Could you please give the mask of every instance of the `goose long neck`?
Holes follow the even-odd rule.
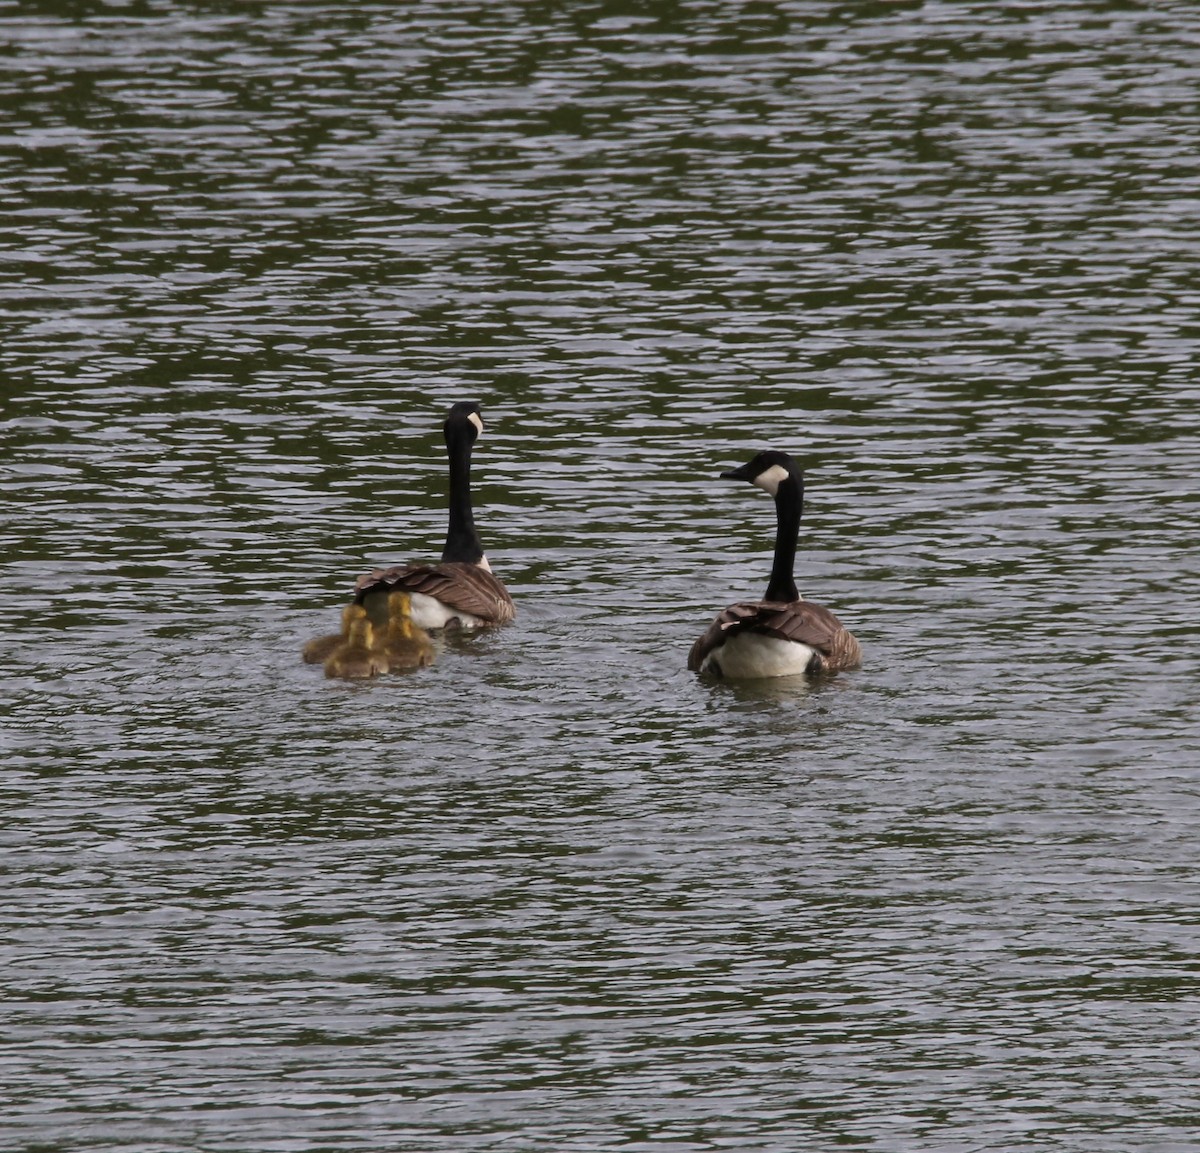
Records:
[[[457,562],[478,563],[484,556],[474,523],[470,485],[471,443],[459,436],[447,440],[449,463],[449,513],[447,537],[442,556],[442,562]]]
[[[780,483],[775,495],[777,518],[777,530],[773,565],[765,600],[789,603],[800,599],[794,579],[794,566],[797,540],[803,505],[803,479],[793,473]]]

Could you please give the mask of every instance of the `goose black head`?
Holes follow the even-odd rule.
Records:
[[[473,444],[483,429],[483,421],[479,404],[473,401],[460,401],[452,406],[443,425],[444,436],[448,445],[454,440],[465,440],[468,445]]]
[[[744,480],[761,488],[773,497],[778,493],[781,483],[789,479],[793,480],[798,484],[802,482],[802,473],[790,454],[777,450],[765,450],[758,453],[746,464],[720,474],[722,479]]]

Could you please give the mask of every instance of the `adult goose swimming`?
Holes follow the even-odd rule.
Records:
[[[410,563],[372,571],[357,579],[353,600],[370,608],[373,600],[399,590],[409,593],[411,622],[421,629],[436,630],[452,626],[469,629],[502,624],[514,619],[515,607],[509,592],[491,571],[475,528],[470,491],[471,450],[484,425],[478,403],[466,401],[452,405],[443,427],[449,462],[449,517],[447,537],[439,564]]]
[[[776,501],[777,527],[774,560],[769,584],[763,600],[736,603],[723,610],[692,647],[687,664],[691,670],[732,679],[751,679],[805,674],[812,676],[857,667],[861,662],[861,646],[829,609],[802,599],[794,582],[794,561],[804,493],[803,474],[794,460],[785,452],[770,450],[759,453],[743,466],[720,474],[723,479],[745,480],[768,492]]]

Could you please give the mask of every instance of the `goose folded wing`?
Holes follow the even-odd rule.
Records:
[[[710,653],[724,644],[728,637],[744,631],[764,634],[786,640],[794,639],[781,632],[782,618],[792,606],[779,602],[738,602],[722,610],[694,644],[689,654],[688,667],[693,670],[699,670]]]
[[[786,604],[765,602],[754,605],[738,605],[731,608],[752,610],[732,621],[727,627],[750,631],[805,645],[818,651],[827,652],[839,633],[845,631],[835,614],[822,606],[802,601]]]
[[[729,635],[745,631],[805,645],[826,656],[838,658],[838,663],[855,660],[851,647],[857,648],[857,644],[833,613],[822,606],[803,601],[789,602],[745,602],[733,604],[721,612],[693,647],[688,666],[695,668],[709,652],[724,642]]]
[[[411,593],[426,595],[454,609],[486,621],[505,622],[514,618],[515,612],[512,600],[501,582],[489,571],[477,565],[463,562],[445,562],[435,565],[409,564],[374,570],[360,577],[355,584],[355,600],[360,601],[369,593],[380,590],[403,589]]]
[[[759,609],[740,626],[752,631],[808,646],[821,656],[821,667],[827,672],[856,667],[861,664],[862,654],[859,642],[842,624],[833,612],[822,606],[804,600],[784,605],[774,605],[768,602],[753,606],[734,606]]]

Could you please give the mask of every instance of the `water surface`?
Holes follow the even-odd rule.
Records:
[[[1200,25],[1188,4],[1118,5],[688,4],[642,13],[620,5],[109,5],[95,12],[1,11],[3,502],[3,1024],[0,1130],[20,1150],[594,1149],[1187,1150],[1197,1127],[1197,671],[1190,638],[1196,600],[1197,71]],[[488,426],[476,452],[477,514],[491,561],[520,604],[511,628],[449,643],[434,668],[361,685],[331,684],[297,658],[303,640],[332,626],[354,576],[377,563],[438,555],[445,524],[441,416],[464,397],[480,399]],[[809,476],[797,578],[863,640],[865,668],[821,684],[709,685],[685,671],[687,648],[720,606],[766,588],[773,513],[762,494],[714,478],[766,444],[794,451]]]

